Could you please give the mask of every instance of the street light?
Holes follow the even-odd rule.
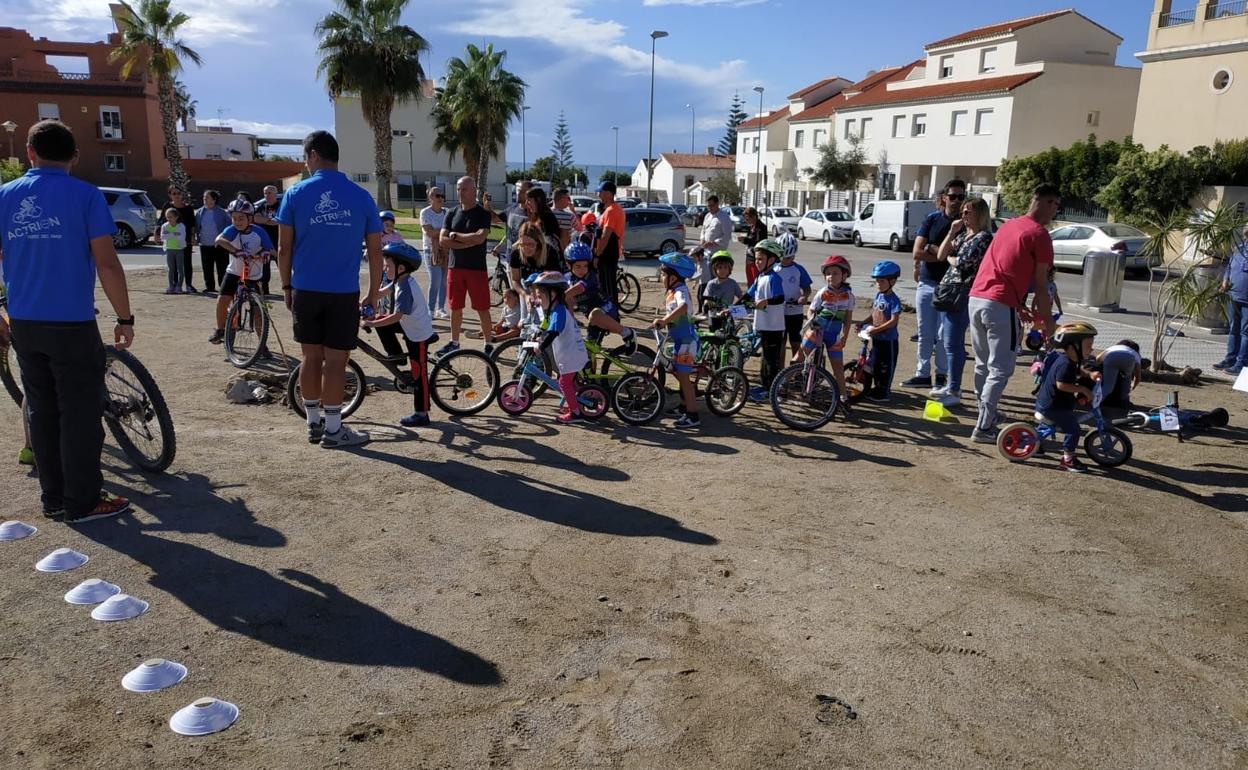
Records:
[[[8,134],[9,148],[9,157],[14,157],[14,148],[13,144],[14,140],[14,134],[18,125],[11,120],[7,120],[2,124],[0,124]]]
[[[406,130],[407,137],[407,142],[409,146],[409,194],[411,198],[412,212],[413,217],[417,216],[416,208],[415,189],[414,164],[413,141],[414,143],[412,132]]]
[[[614,133],[615,145],[615,151],[613,169],[613,174],[615,175],[612,179],[613,182],[617,182],[618,174],[618,138],[619,126],[611,126]]]
[[[695,154],[695,141],[696,119],[696,110],[692,104],[686,104],[685,107],[691,110],[691,154]]]
[[[762,152],[765,148],[763,140],[762,126],[763,108],[763,100],[764,88],[761,86],[757,86],[752,89],[759,94],[760,104],[758,116],[759,148],[757,152],[756,165],[756,197],[762,188],[761,165],[761,158]],[[758,205],[758,199],[755,204]]]
[[[667,31],[655,30],[650,33],[652,40],[652,52],[649,113],[649,132],[647,158],[645,160],[647,168],[647,179],[646,200],[648,204],[651,200],[651,191],[653,168],[651,159],[653,155],[653,126],[654,104],[655,66],[656,40],[668,36]]]
[[[527,148],[525,122],[525,115],[530,108],[528,105],[523,106],[521,115],[522,123],[522,177],[527,176]]]

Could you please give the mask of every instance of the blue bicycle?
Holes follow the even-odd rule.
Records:
[[[1132,442],[1125,432],[1108,424],[1103,417],[1100,407],[1103,397],[1101,385],[1099,380],[1094,384],[1090,413],[1094,422],[1094,429],[1085,435],[1083,443],[1084,451],[1093,462],[1102,467],[1112,468],[1124,464],[1131,458],[1133,450]],[[1057,426],[1040,418],[1036,425],[1026,422],[1016,422],[1002,428],[997,438],[997,448],[1002,457],[1013,462],[1020,462],[1028,459],[1040,449],[1043,441],[1053,437],[1058,431]]]
[[[527,339],[522,345],[523,351],[528,354],[520,370],[520,377],[504,383],[499,389],[497,398],[500,408],[509,415],[517,416],[527,411],[535,399],[535,386],[539,384],[559,393],[559,382],[542,367],[542,358],[539,354],[539,342]],[[598,419],[606,412],[609,402],[608,394],[602,387],[593,383],[578,384],[577,399],[582,417],[589,419]]]

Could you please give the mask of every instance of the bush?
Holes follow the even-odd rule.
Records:
[[[719,171],[704,184],[711,194],[717,195],[721,203],[725,205],[738,205],[741,201],[741,190],[732,173],[725,171]]]
[[[1011,211],[1022,212],[1027,211],[1034,187],[1043,182],[1057,183],[1066,202],[1089,202],[1112,180],[1115,166],[1122,154],[1140,148],[1128,139],[1121,143],[1113,141],[1098,145],[1095,135],[1090,135],[1086,141],[1077,143],[1064,150],[1055,147],[1038,154],[1003,161],[998,170],[998,181],[1005,204]]]
[[[7,158],[0,160],[0,184],[6,183],[23,175],[26,172],[19,160],[15,158]]]
[[[1136,147],[1124,152],[1115,166],[1113,179],[1093,199],[1098,203],[1108,209],[1116,219],[1140,226],[1167,219],[1176,211],[1186,207],[1204,182],[1203,174],[1191,157],[1162,146],[1156,151],[1145,151]]]

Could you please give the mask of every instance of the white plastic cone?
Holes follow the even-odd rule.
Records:
[[[20,521],[11,520],[3,522],[0,526],[0,541],[10,541],[23,539],[37,532],[37,528],[33,526]]]
[[[108,598],[91,612],[91,617],[99,621],[119,621],[129,619],[142,614],[148,609],[149,603],[126,594],[120,593]]]
[[[85,564],[90,559],[86,555],[68,548],[58,548],[47,555],[36,564],[36,569],[43,572],[58,572],[72,570]]]
[[[181,682],[187,676],[187,668],[175,662],[157,658],[147,660],[126,674],[122,679],[122,686],[127,690],[135,692],[152,692],[160,690]]]
[[[122,591],[118,586],[99,579],[87,579],[65,594],[64,598],[66,602],[77,605],[87,605],[100,603]]]
[[[183,735],[196,736],[214,733],[229,727],[238,717],[239,709],[233,704],[209,696],[197,700],[175,713],[169,720],[169,726],[176,733]]]

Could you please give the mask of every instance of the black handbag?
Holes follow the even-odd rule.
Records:
[[[960,268],[956,264],[947,270],[936,288],[933,298],[933,306],[937,311],[948,312],[953,311],[965,306],[968,302],[971,282],[963,279]]]

